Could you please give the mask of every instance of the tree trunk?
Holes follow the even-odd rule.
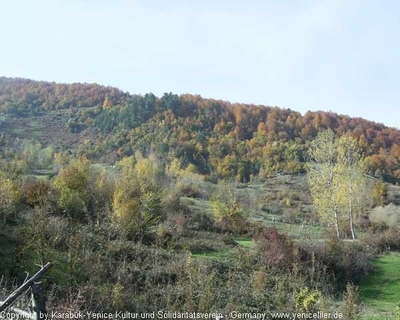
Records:
[[[336,203],[334,203],[334,210],[335,220],[335,224],[337,236],[337,237],[340,241],[340,230],[339,219],[337,207]]]
[[[354,226],[353,217],[353,212],[352,208],[353,204],[352,199],[353,195],[352,194],[352,186],[350,182],[349,199],[349,208],[348,212],[349,216],[349,220],[352,237],[352,240],[355,240],[356,238]]]
[[[355,240],[356,238],[354,226],[352,213],[352,209],[349,210],[349,215],[350,225],[352,236],[352,240]]]

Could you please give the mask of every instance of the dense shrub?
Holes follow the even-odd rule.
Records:
[[[359,309],[360,309],[359,304],[359,292],[358,287],[351,283],[346,284],[346,290],[344,294],[343,303],[342,308],[345,319],[353,320],[358,319]]]
[[[332,275],[335,281],[335,285],[338,292],[343,291],[348,283],[357,283],[370,272],[372,268],[371,261],[376,256],[377,252],[374,247],[365,245],[365,243],[358,241],[339,241],[333,234],[332,236],[326,240],[324,245],[316,248],[316,258],[328,266],[328,270]]]
[[[390,227],[399,225],[400,221],[400,206],[397,206],[392,203],[388,205],[383,207],[378,207],[374,208],[371,212],[370,217],[371,222],[378,224],[385,225]]]
[[[300,253],[299,249],[289,237],[283,233],[279,233],[277,229],[272,227],[261,230],[261,232],[254,237],[257,247],[258,252],[263,265],[269,266],[273,266],[282,268],[287,269],[291,269],[295,263],[298,263],[300,259]]]
[[[49,199],[53,197],[52,194],[54,192],[48,179],[38,179],[31,181],[27,182],[24,186],[24,192],[25,200],[29,205],[33,206],[37,206],[37,205],[41,206],[45,204]]]

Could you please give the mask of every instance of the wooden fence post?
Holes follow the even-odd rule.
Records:
[[[34,320],[47,319],[46,300],[46,298],[44,292],[43,283],[41,282],[33,282],[31,288],[31,310],[33,317]]]
[[[4,311],[12,305],[16,300],[19,296],[26,292],[26,290],[31,286],[32,294],[32,308],[31,312],[35,314],[36,316],[36,320],[40,319],[44,319],[46,313],[44,292],[42,283],[37,283],[36,281],[43,277],[44,273],[48,271],[53,264],[49,262],[44,266],[33,276],[12,293],[4,302],[0,303],[0,312]],[[44,312],[42,318],[37,317],[38,314],[40,317],[41,313],[39,312]]]

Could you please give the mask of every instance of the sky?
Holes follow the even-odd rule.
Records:
[[[0,33],[2,45],[0,51],[0,75],[66,83],[85,82],[113,86],[134,94],[152,93],[161,97],[165,92],[199,94],[204,97],[234,102],[260,104],[292,109],[304,113],[308,110],[323,110],[364,118],[400,129],[400,1],[392,0],[167,0],[0,0]]]

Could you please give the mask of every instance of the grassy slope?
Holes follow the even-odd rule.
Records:
[[[235,187],[234,192],[247,216],[254,222],[266,226],[272,226],[276,228],[280,231],[288,234],[295,239],[301,241],[322,241],[325,227],[308,223],[303,224],[298,222],[306,220],[300,216],[297,221],[289,222],[284,218],[285,214],[297,217],[301,205],[307,213],[310,211],[311,207],[305,185],[306,181],[304,175],[277,175],[272,177],[265,183],[240,184]],[[194,256],[222,260],[231,259],[234,255],[235,249],[234,245],[227,245],[219,250],[192,253]],[[208,216],[212,216],[211,202],[205,199],[182,197],[182,202],[189,207],[191,212],[207,212]],[[235,238],[234,240],[239,247],[250,248],[255,244],[251,238]],[[282,203],[287,199],[292,203],[288,206]]]
[[[370,274],[360,286],[360,296],[362,301],[365,305],[365,317],[362,319],[394,319],[394,311],[400,299],[400,253],[394,253],[377,258],[373,263],[375,270]]]
[[[247,185],[234,190],[243,201],[250,200],[245,209],[251,219],[267,226],[274,226],[279,230],[288,234],[300,241],[323,241],[324,237],[324,232],[326,228],[320,225],[292,223],[283,222],[282,215],[291,210],[294,214],[297,209],[296,202],[301,202],[308,212],[311,209],[304,193],[304,181],[303,177],[281,177],[271,178],[267,183],[263,184]],[[374,262],[376,271],[361,284],[361,298],[363,309],[360,319],[394,319],[394,312],[396,305],[400,299],[400,253],[381,257]],[[220,251],[213,251],[195,254],[194,256],[211,259],[224,260],[232,258],[234,254],[235,248],[230,246],[225,249]],[[202,210],[207,212],[211,215],[210,201],[200,199],[194,199],[186,198],[187,203],[192,210]],[[268,203],[273,202],[276,206],[285,196],[292,200],[292,205],[289,207],[283,205],[281,213],[274,213],[268,212]],[[242,247],[249,248],[253,245],[253,240],[244,238],[236,238],[235,242]],[[296,198],[293,202],[293,187],[296,192]],[[294,184],[294,186],[289,185],[288,180]],[[359,232],[360,237],[365,235]],[[338,301],[338,307],[342,302]]]

